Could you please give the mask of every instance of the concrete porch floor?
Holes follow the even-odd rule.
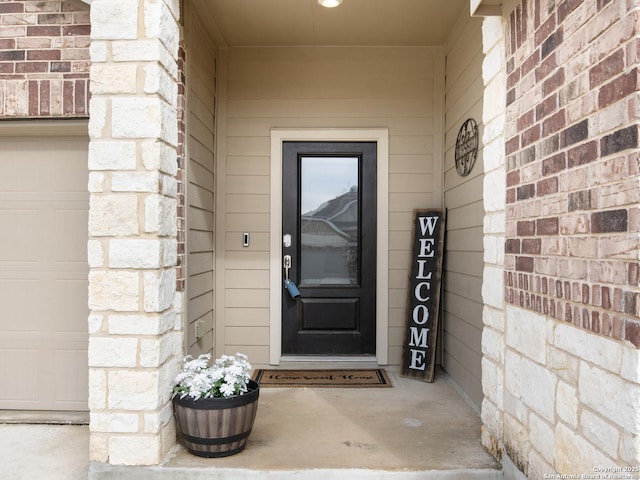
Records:
[[[208,459],[192,455],[180,445],[176,445],[165,463],[158,467],[118,467],[101,464],[91,464],[89,479],[230,479],[234,480],[295,478],[300,480],[373,479],[502,479],[502,469],[481,445],[479,416],[466,402],[454,387],[446,374],[438,372],[435,383],[431,384],[399,377],[397,369],[387,368],[394,388],[343,389],[333,388],[261,388],[256,421],[245,451],[231,457]]]
[[[293,478],[299,480],[359,480],[476,479],[499,480],[503,478],[502,469],[480,444],[480,419],[455,388],[446,374],[439,371],[433,384],[401,378],[395,368],[387,368],[394,388],[346,389],[262,388],[256,421],[246,449],[235,456],[215,459],[200,458],[189,453],[177,444],[163,465],[156,467],[124,467],[88,462],[89,431],[87,425],[46,425],[0,424],[0,478],[62,480],[103,479],[197,479],[238,480],[259,479],[276,480]]]

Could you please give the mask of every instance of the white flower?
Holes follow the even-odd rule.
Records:
[[[246,355],[238,353],[234,356],[224,355],[214,361],[213,366],[207,367],[211,358],[211,354],[203,354],[194,360],[192,356],[186,356],[183,361],[183,370],[176,377],[172,395],[182,398],[188,396],[193,399],[217,397],[229,397],[247,392],[247,386],[252,368]]]

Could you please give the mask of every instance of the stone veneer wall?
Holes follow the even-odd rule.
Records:
[[[504,251],[497,247],[496,259],[503,253],[504,271],[500,284],[494,274],[492,290],[485,285],[485,331],[483,337],[483,443],[498,455],[505,454],[530,478],[543,478],[544,474],[595,474],[598,468],[635,467],[640,463],[640,343],[638,268],[640,184],[638,153],[638,1],[521,0],[499,25],[496,18],[484,21],[494,26],[485,38],[485,72],[501,70],[506,77],[506,109],[505,138],[506,202],[504,206]],[[495,294],[499,284],[503,286],[505,308],[501,311]],[[486,271],[494,271],[489,248],[485,253]],[[492,81],[486,81],[485,100],[493,97]],[[503,49],[505,57],[491,56],[492,49]]]
[[[178,161],[179,6],[179,0],[94,0],[91,5],[91,103],[89,161],[90,176],[89,249],[89,296],[90,318],[89,365],[90,457],[93,462],[107,462],[113,465],[157,465],[175,442],[170,391],[182,353],[182,295],[176,291],[178,242],[177,233]]]
[[[51,1],[1,1],[0,6],[0,118],[10,118],[87,117],[89,98],[89,39],[90,30],[88,6],[84,7],[67,2]]]

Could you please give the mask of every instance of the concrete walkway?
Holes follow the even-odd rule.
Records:
[[[0,424],[0,478],[10,480],[86,480],[88,476],[89,462],[89,430],[87,425],[38,425]]]
[[[367,479],[394,480],[439,479],[502,479],[502,469],[480,444],[480,421],[477,414],[457,392],[445,374],[439,374],[434,384],[401,378],[390,370],[393,388],[348,389],[262,388],[256,422],[245,451],[231,457],[211,459],[194,456],[177,444],[163,465],[155,467],[120,467],[88,462],[88,430],[87,426],[0,425],[0,478],[25,479],[121,479],[143,480],[164,479],[278,480],[292,478],[299,480]]]

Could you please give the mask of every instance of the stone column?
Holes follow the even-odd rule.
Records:
[[[107,462],[113,465],[157,465],[176,441],[169,391],[182,353],[181,301],[176,293],[177,223],[176,219],[177,77],[179,0],[94,0],[91,5],[91,81],[89,168],[90,209],[89,214],[89,363],[90,457],[93,462]]]
[[[485,17],[483,24],[483,80],[485,85],[483,110],[484,178],[484,205],[485,213],[483,230],[484,240],[484,265],[482,293],[484,306],[483,310],[482,361],[482,380],[484,397],[482,405],[482,442],[496,456],[500,456],[503,427],[504,366],[505,346],[504,264],[506,185],[505,146],[506,92],[506,72],[504,44],[504,30],[502,17]]]

